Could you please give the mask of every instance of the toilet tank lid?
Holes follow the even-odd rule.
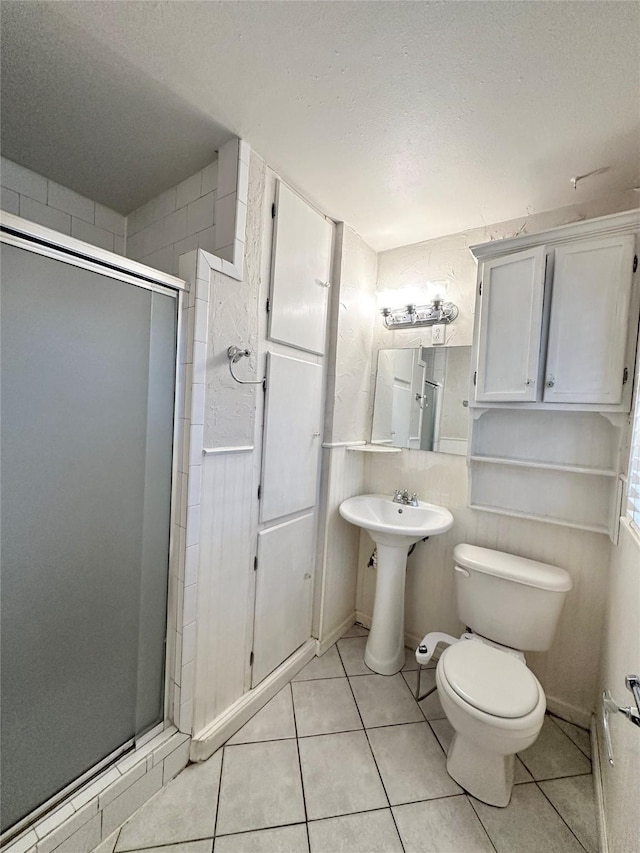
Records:
[[[454,560],[456,565],[467,569],[484,573],[525,585],[551,591],[566,592],[572,588],[571,578],[567,571],[559,567],[510,554],[467,544],[459,544],[454,549]]]

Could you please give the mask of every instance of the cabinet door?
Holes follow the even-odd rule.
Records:
[[[260,682],[303,643],[309,638],[311,626],[312,579],[315,549],[315,527],[314,514],[310,513],[262,531],[258,535],[258,542],[254,636],[252,686]]]
[[[265,426],[263,446],[263,466],[260,511],[260,521],[264,522],[314,506],[316,502],[322,422],[322,383],[323,371],[321,365],[275,354],[268,353],[267,392],[265,407]]]
[[[544,395],[545,402],[604,404],[621,403],[635,237],[631,235],[581,241],[556,248]]]
[[[479,328],[475,400],[488,402],[533,401],[537,399],[537,385],[543,305],[546,249],[542,246],[505,257],[485,262],[482,269],[482,286],[479,309]]]
[[[321,355],[325,352],[326,323],[333,228],[331,223],[282,183],[278,183],[274,232],[269,325],[269,339]]]

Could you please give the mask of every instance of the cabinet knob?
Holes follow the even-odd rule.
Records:
[[[554,385],[555,384],[553,379],[549,379],[548,381],[547,379],[546,386],[549,387],[553,387]]]
[[[535,384],[534,380],[528,379],[525,381],[525,385],[529,386],[533,384]]]

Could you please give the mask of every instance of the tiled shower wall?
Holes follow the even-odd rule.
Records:
[[[218,182],[218,160],[177,185],[167,190],[128,216],[126,253],[128,257],[173,275],[178,275],[178,260],[180,255],[200,248],[213,254],[216,250],[215,207]]]
[[[2,210],[104,249],[125,255],[126,218],[120,214],[28,169],[5,158],[1,158],[0,174]]]
[[[199,248],[225,258],[224,247],[233,245],[235,237],[235,197],[237,169],[231,169],[229,192],[223,187],[232,204],[218,204],[218,229],[215,224],[216,202],[218,195],[218,160],[158,196],[126,217],[12,161],[2,157],[0,175],[2,193],[0,206],[2,210],[99,247],[122,255],[167,273],[179,276],[178,261],[180,255]]]

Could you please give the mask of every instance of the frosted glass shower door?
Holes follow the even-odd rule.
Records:
[[[137,286],[12,245],[2,244],[2,440],[1,707],[2,741],[1,812],[4,831],[163,718],[163,706],[175,376],[177,302],[174,294]]]

